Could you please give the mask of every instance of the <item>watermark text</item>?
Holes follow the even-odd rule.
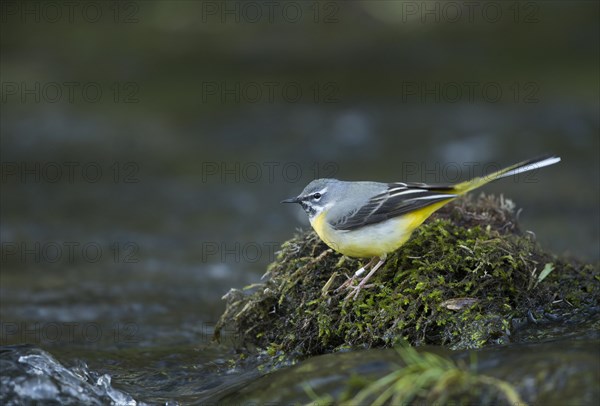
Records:
[[[496,179],[495,173],[506,167],[494,162],[489,162],[483,163],[474,161],[457,163],[458,162],[426,162],[406,161],[401,163],[401,171],[403,179],[407,181],[412,181],[443,184],[448,183],[456,183],[478,177],[490,180]],[[520,173],[512,175],[506,179],[512,179],[516,182],[531,183],[536,183],[539,181],[538,176],[538,167],[535,163],[527,167],[526,165]]]
[[[236,161],[232,162],[218,161],[207,161],[202,163],[202,168],[201,179],[202,183],[214,182],[238,184],[241,183],[257,183],[261,182],[271,184],[278,182],[292,183],[303,182],[314,179],[335,177],[339,170],[339,165],[335,162],[331,161],[322,163],[316,162],[307,166],[300,163],[291,161],[287,162],[272,161],[258,162],[252,161],[244,162]]]
[[[402,103],[416,103],[420,104],[435,103],[466,103],[470,104],[479,103],[521,103],[526,104],[539,103],[540,85],[536,82],[532,81],[503,83],[495,81],[482,82],[472,81],[427,82],[423,81],[405,81],[400,84],[400,99]]]
[[[230,262],[241,263],[239,262],[255,263],[261,261],[273,262],[275,259],[275,253],[281,242],[250,242],[242,243],[238,242],[216,241],[203,241],[200,248],[201,252],[201,260],[203,263],[212,262]]]
[[[303,83],[296,81],[212,81],[202,81],[201,86],[201,93],[202,103],[235,104],[250,104],[261,103],[265,104],[284,103],[304,103],[327,104],[340,102],[340,87],[338,83],[333,81]]]
[[[57,1],[35,0],[3,0],[0,4],[0,19],[1,23],[14,22],[25,24],[35,24],[44,23],[48,24],[63,23],[71,24],[111,22],[115,24],[129,24],[138,23],[140,7],[137,1]]]
[[[114,263],[138,263],[140,260],[139,256],[140,248],[136,242],[113,242],[109,243],[70,241],[57,242],[53,241],[22,241],[18,242],[4,241],[0,245],[0,255],[2,264],[12,263],[16,262],[24,265],[29,264],[62,264],[95,263],[108,260]]]
[[[0,322],[0,342],[5,343],[55,344],[91,344],[100,342],[125,343],[135,343],[140,341],[139,332],[139,327],[136,323],[130,322],[121,322],[110,325],[106,325],[94,322],[35,322],[31,323],[21,322]]]
[[[82,103],[94,104],[102,102],[117,103],[139,103],[140,85],[136,82],[111,82],[103,83],[95,81],[82,82],[78,81],[50,81],[46,82],[40,81],[3,81],[1,85],[1,104],[11,103],[26,104],[37,104],[46,103],[50,104],[61,103],[71,104]]]
[[[339,2],[327,1],[201,1],[201,23],[238,24],[293,24],[304,23],[331,24],[340,22],[339,16],[341,7]]]
[[[505,22],[519,24],[532,24],[540,22],[540,6],[538,2],[528,1],[514,1],[510,2],[502,1],[403,1],[397,3],[398,21],[402,23],[411,23],[418,22],[422,24],[443,23],[466,23],[470,24],[483,23],[495,24]]]
[[[34,161],[7,161],[0,164],[0,183],[4,184],[9,183],[38,184],[46,183],[50,184],[57,183],[66,183],[70,184],[81,183],[97,183],[103,181],[107,181],[115,183],[140,183],[139,177],[140,165],[136,162],[131,161],[125,162],[114,162],[107,164],[96,161],[81,162],[77,161],[48,161],[44,162]]]

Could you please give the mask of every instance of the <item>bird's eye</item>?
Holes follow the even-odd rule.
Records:
[[[319,193],[314,193],[313,196],[312,196],[314,200],[319,200],[321,198],[321,194]]]

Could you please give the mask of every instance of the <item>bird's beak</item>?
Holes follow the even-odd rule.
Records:
[[[292,198],[286,199],[281,201],[280,203],[298,203],[302,200],[298,197],[294,197]]]

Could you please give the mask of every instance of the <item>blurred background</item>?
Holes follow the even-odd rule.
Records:
[[[488,2],[334,1],[248,2],[234,1],[12,2],[2,2],[1,57],[1,298],[2,344],[30,342],[63,354],[78,349],[90,357],[94,350],[140,346],[152,348],[206,342],[225,305],[221,298],[228,290],[259,281],[279,244],[309,224],[300,208],[280,205],[279,200],[296,195],[316,176],[359,180],[453,182],[545,153],[559,154],[564,162],[517,179],[507,179],[484,188],[486,193],[502,193],[516,202],[524,229],[533,231],[542,245],[552,252],[594,262],[599,260],[599,4],[595,2]]]

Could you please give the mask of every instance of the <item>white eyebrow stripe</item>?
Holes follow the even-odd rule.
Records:
[[[312,192],[309,194],[302,197],[306,198],[309,197],[315,194],[316,193],[324,194],[327,190],[329,188],[325,187],[323,189],[313,192]]]

